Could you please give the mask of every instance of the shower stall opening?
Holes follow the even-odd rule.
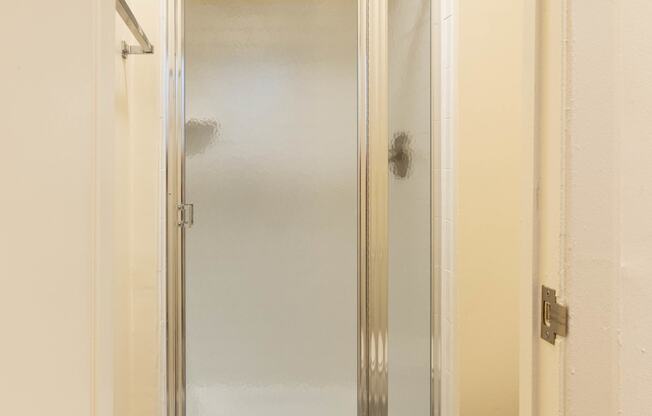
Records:
[[[226,416],[439,415],[439,321],[437,147],[435,112],[437,75],[433,40],[438,6],[429,0],[168,0],[169,109],[168,114],[168,330],[168,415],[173,416]]]

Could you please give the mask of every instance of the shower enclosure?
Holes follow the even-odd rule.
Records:
[[[169,416],[254,416],[439,415],[439,328],[437,127],[438,103],[437,5],[429,0],[170,0],[168,8],[168,207],[167,334]]]

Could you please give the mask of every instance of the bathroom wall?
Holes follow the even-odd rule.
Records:
[[[652,5],[643,0],[598,1],[578,0],[570,3],[569,14],[571,25],[568,59],[570,67],[568,132],[570,136],[567,165],[568,199],[567,295],[571,316],[566,359],[566,415],[646,415],[652,407],[652,338],[651,334],[652,264],[652,225],[649,214],[652,209],[651,167],[652,153],[650,118],[652,111],[652,83],[649,75],[652,70],[652,29],[649,24]]]
[[[619,392],[620,404],[618,408],[624,415],[641,415],[649,412],[652,407],[652,345],[652,255],[652,186],[651,182],[652,174],[652,126],[649,121],[652,110],[652,28],[650,24],[652,5],[647,0],[620,1],[618,14],[619,38],[619,90],[617,98],[619,125],[620,148],[617,152],[620,167],[619,194],[621,205],[619,216],[620,228],[620,299],[619,335],[620,369],[617,375],[621,382]]]
[[[16,63],[0,68],[3,95],[1,137],[4,157],[0,166],[3,196],[0,210],[5,218],[11,218],[0,237],[3,295],[0,305],[7,342],[1,345],[0,382],[4,411],[15,415],[114,415],[158,415],[162,398],[160,387],[160,334],[159,282],[161,158],[160,53],[152,57],[131,57],[127,62],[121,59],[117,40],[130,38],[112,2],[91,1],[49,2],[22,1],[3,5],[3,24],[0,30],[6,39],[21,39],[7,44],[5,51]],[[133,0],[129,1],[155,45],[162,50],[159,38],[161,14],[159,2]]]
[[[112,415],[111,289],[114,240],[113,235],[113,104],[112,83],[113,63],[111,53],[115,10],[112,2],[81,0],[58,2],[24,1],[2,3],[0,34],[4,40],[3,63],[0,67],[0,167],[0,214],[4,221],[0,237],[0,325],[2,329],[0,348],[0,394],[3,414],[27,416],[63,416]]]
[[[652,206],[652,192],[647,184],[652,176],[649,116],[652,111],[652,85],[648,75],[652,69],[651,29],[648,22],[652,7],[648,1],[580,1],[543,6],[539,78],[540,85],[541,171],[545,175],[539,197],[541,216],[540,278],[559,283],[563,300],[570,308],[570,334],[555,347],[543,345],[539,352],[543,355],[566,350],[561,377],[549,368],[539,368],[540,394],[560,396],[560,408],[550,408],[548,403],[539,403],[542,414],[593,415],[646,415],[652,405],[652,367],[649,352],[652,347],[649,300],[652,296],[651,272],[652,228],[648,217]],[[464,381],[466,371],[460,369],[461,394],[491,390],[499,383],[487,381],[480,387]],[[466,126],[472,128],[479,114],[494,114],[489,108],[476,109]],[[477,157],[495,159],[491,150],[474,144]],[[460,54],[464,54],[464,15],[460,12]],[[459,148],[457,157],[459,175],[464,174],[464,148]],[[500,78],[490,72],[476,71],[478,77],[491,76],[491,83]],[[491,32],[477,23],[473,27],[488,37]],[[566,244],[557,255],[559,236],[566,239]],[[456,277],[461,286],[466,275],[460,270]],[[464,75],[464,58],[460,55],[460,75]],[[459,178],[457,191],[462,193],[463,178]],[[460,78],[460,101],[464,95],[464,87]],[[463,395],[460,399],[462,413],[466,402]],[[465,111],[464,102],[459,102],[458,111]],[[465,113],[459,113],[459,122],[464,123]],[[460,195],[456,202],[464,204],[464,196]],[[495,27],[496,17],[487,20]],[[458,266],[463,252],[457,252]],[[462,219],[457,217],[459,226],[464,227]],[[458,300],[463,303],[463,294],[459,292]],[[484,371],[481,363],[474,366]],[[475,226],[476,234],[483,229]]]
[[[162,375],[163,357],[162,353],[163,337],[162,273],[161,264],[163,242],[162,228],[164,188],[163,138],[162,67],[164,60],[164,45],[162,41],[162,13],[164,2],[152,0],[129,0],[129,5],[155,48],[154,55],[132,55],[125,59],[120,55],[121,41],[135,42],[120,16],[115,13],[115,34],[113,53],[115,72],[115,109],[116,121],[115,142],[116,184],[117,190],[115,199],[117,252],[115,267],[115,340],[115,404],[116,414],[128,416],[153,416],[161,414],[164,388]]]
[[[529,200],[528,188],[523,181],[532,169],[528,141],[524,139],[525,57],[525,2],[458,0],[455,6],[457,42],[454,109],[455,117],[454,191],[455,195],[454,232],[454,279],[456,288],[455,341],[455,371],[459,416],[514,416],[518,414],[519,396],[519,311],[520,279],[530,262],[528,230],[530,220],[524,202]]]

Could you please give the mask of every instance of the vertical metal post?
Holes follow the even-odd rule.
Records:
[[[357,416],[369,416],[369,330],[367,301],[368,291],[367,254],[367,208],[368,204],[367,189],[368,126],[367,119],[368,108],[367,84],[368,62],[367,55],[368,21],[368,0],[358,0],[358,72],[357,76],[358,88],[358,223],[358,360],[357,388],[358,404]]]
[[[361,91],[360,101],[361,122],[364,126],[360,133],[361,158],[360,175],[361,210],[360,237],[362,263],[361,278],[366,285],[366,315],[365,319],[367,332],[365,349],[361,353],[366,359],[367,412],[359,415],[386,416],[388,412],[388,230],[388,17],[388,0],[367,0],[361,8],[361,55],[364,72],[360,73]]]
[[[184,228],[178,225],[178,207],[184,203],[184,81],[183,20],[184,0],[168,0],[166,11],[167,20],[165,90],[168,100],[165,116],[167,125],[166,134],[166,214],[167,218],[166,237],[166,372],[167,416],[185,416],[185,329]]]
[[[430,83],[431,99],[430,156],[431,192],[430,198],[431,210],[430,220],[431,234],[431,260],[430,327],[430,376],[430,416],[441,416],[441,392],[442,344],[441,329],[442,325],[441,252],[442,243],[441,236],[441,224],[439,220],[442,214],[442,201],[440,165],[441,161],[441,136],[440,132],[441,118],[441,74],[442,70],[441,47],[441,6],[439,0],[430,0],[430,37],[431,49],[430,58],[431,72]]]

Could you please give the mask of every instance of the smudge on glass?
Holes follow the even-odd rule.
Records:
[[[189,119],[185,125],[185,137],[186,143],[185,148],[187,156],[192,157],[203,153],[217,141],[220,131],[220,126],[215,119]]]
[[[410,147],[410,142],[411,142],[409,133],[402,131],[394,133],[394,134],[389,151],[390,170],[397,178],[402,179],[408,178],[411,172],[412,151]]]

